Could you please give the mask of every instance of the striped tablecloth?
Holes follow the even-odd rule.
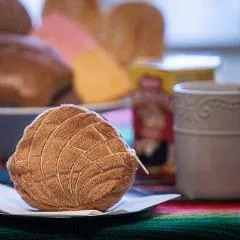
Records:
[[[128,239],[163,239],[214,239],[219,240],[224,239],[228,240],[233,239],[240,239],[240,201],[190,201],[182,199],[174,200],[160,205],[156,207],[150,212],[133,216],[104,218],[96,219],[75,219],[70,220],[58,219],[34,219],[8,218],[0,215],[0,239],[96,239],[119,239],[123,240]],[[111,113],[104,115],[112,122],[116,125],[125,139],[130,143],[132,143],[131,114],[130,110],[123,110]],[[168,186],[141,186],[146,190],[152,191],[156,193],[175,192],[174,187]]]

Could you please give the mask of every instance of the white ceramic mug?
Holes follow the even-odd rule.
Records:
[[[177,84],[174,88],[174,120],[175,142],[175,150],[177,190],[191,199],[240,199],[240,102],[240,85],[226,85],[202,81],[204,82],[190,82]]]

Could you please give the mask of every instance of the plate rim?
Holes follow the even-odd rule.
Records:
[[[67,215],[57,216],[53,216],[41,215],[43,216],[37,215],[28,215],[16,214],[12,214],[8,213],[0,212],[0,217],[16,218],[29,219],[49,219],[54,220],[65,219],[87,219],[106,218],[110,218],[123,217],[135,215],[139,214],[143,214],[155,208],[157,206],[152,206],[138,211],[128,212],[127,211],[125,212],[114,214],[115,213],[111,214],[93,215]]]
[[[132,107],[132,102],[130,97],[126,97],[118,100],[95,103],[83,104],[78,104],[78,106],[83,107],[85,107],[93,111],[97,111],[101,112],[105,111],[116,110],[122,108]],[[0,115],[35,115],[40,114],[40,113],[53,107],[60,106],[60,105],[55,105],[57,106],[37,107],[0,107]],[[66,104],[61,104],[61,105],[65,105]]]

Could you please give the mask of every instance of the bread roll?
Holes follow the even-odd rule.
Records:
[[[44,42],[38,39],[33,37],[8,34],[6,35],[1,35],[0,40],[0,104],[5,104],[10,105],[27,107],[32,106],[47,106],[52,100],[54,95],[71,84],[72,78],[72,70],[59,53],[54,49]]]
[[[107,13],[103,21],[102,32],[102,43],[107,50],[113,54],[122,65],[127,65],[132,61],[140,57],[153,58],[161,58],[164,51],[164,21],[159,9],[147,3],[135,2],[129,3],[125,2],[115,6]]]
[[[119,134],[106,120],[96,113],[73,105],[62,105],[62,106],[50,109],[38,116],[32,124],[27,127],[22,138],[18,144],[15,152],[8,162],[7,166],[11,177],[17,190],[25,201],[32,206],[41,210],[57,211],[68,210],[77,210],[92,209],[104,211],[118,202],[123,195],[129,188],[132,184],[137,165],[138,160],[135,154],[124,142]]]
[[[38,23],[40,22],[41,10],[41,5],[42,0],[33,0],[35,1],[29,0],[0,0],[0,32],[16,33],[23,34],[27,34],[31,29],[34,23]],[[34,7],[38,5],[38,9]],[[38,1],[40,4],[37,4]]]

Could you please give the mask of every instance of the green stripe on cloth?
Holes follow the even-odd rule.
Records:
[[[47,222],[43,225],[24,224],[22,221],[18,223],[19,227],[0,227],[0,239],[5,239],[9,238],[16,239],[97,239],[131,239],[133,240],[150,239],[214,239],[219,240],[240,239],[240,215],[226,215],[180,216],[170,216],[166,215],[131,223],[118,223],[118,225],[109,227],[103,226],[103,222],[101,220],[101,226],[97,227],[100,223],[95,222],[94,224],[81,222],[76,221],[76,222],[67,223],[66,220],[62,220],[66,224],[47,224]],[[109,223],[107,223],[105,218],[105,225],[110,224],[111,219],[108,219]]]

